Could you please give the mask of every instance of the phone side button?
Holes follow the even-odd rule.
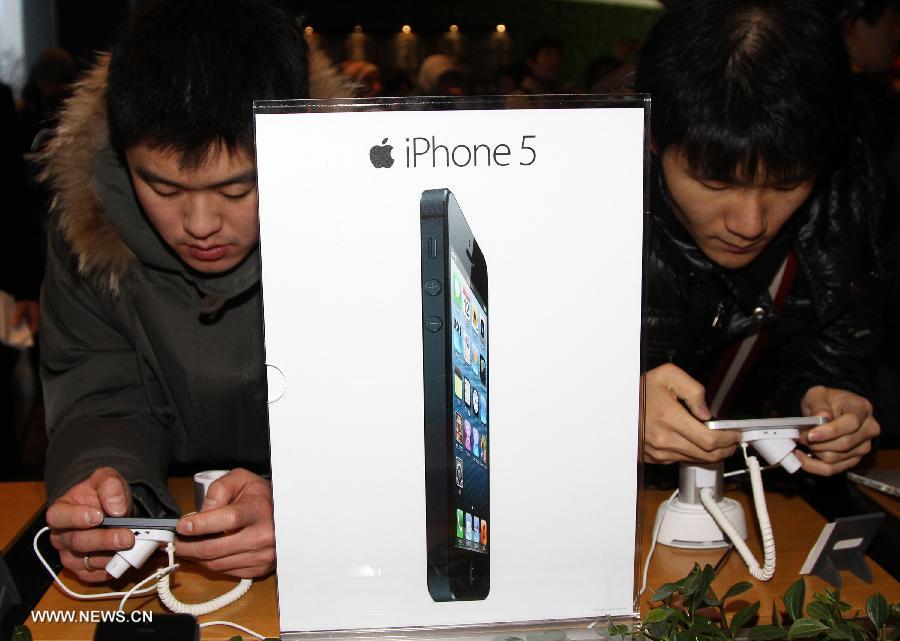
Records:
[[[431,279],[426,281],[424,285],[424,289],[427,294],[431,296],[436,296],[441,292],[442,288],[440,281],[435,279]]]
[[[431,316],[425,319],[425,328],[429,331],[434,333],[439,331],[442,327],[442,321],[439,317],[435,316]]]

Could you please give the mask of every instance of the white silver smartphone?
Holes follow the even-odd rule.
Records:
[[[813,427],[827,423],[830,419],[820,416],[808,416],[806,417],[782,417],[758,419],[728,420],[712,420],[704,422],[709,429],[749,431],[754,430],[793,429]]]

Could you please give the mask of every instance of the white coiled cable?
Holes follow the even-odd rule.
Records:
[[[701,488],[700,493],[701,502],[718,525],[731,541],[747,565],[752,576],[761,581],[768,581],[774,576],[776,561],[774,535],[767,508],[762,481],[761,469],[757,457],[747,455],[746,444],[742,443],[743,450],[750,477],[753,496],[762,538],[764,555],[764,566],[760,567],[758,562],[743,539],[716,502],[712,488]]]
[[[196,616],[201,616],[218,610],[232,603],[243,596],[250,588],[253,580],[243,579],[230,591],[207,602],[195,604],[186,604],[179,601],[171,592],[169,574],[165,574],[157,581],[157,591],[162,602],[168,609],[177,614],[190,614]],[[175,547],[173,543],[169,543],[166,548],[170,566],[174,564]]]

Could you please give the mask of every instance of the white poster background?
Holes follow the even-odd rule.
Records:
[[[267,362],[284,373],[284,395],[269,406],[278,562],[278,587],[282,632],[564,619],[633,613],[639,407],[639,358],[644,157],[644,109],[636,108],[258,114],[256,118]],[[486,257],[489,276],[490,594],[483,602],[433,602],[426,587],[426,564],[419,202],[423,189],[451,189]],[[408,168],[406,153],[414,137],[433,139],[451,150],[458,145],[508,145],[511,153],[488,165],[483,148],[477,166],[445,166],[442,150],[435,168],[430,153]],[[393,147],[393,167],[375,169],[368,150],[386,138]],[[270,396],[282,384],[270,369]],[[462,165],[467,155],[458,149],[455,158]]]

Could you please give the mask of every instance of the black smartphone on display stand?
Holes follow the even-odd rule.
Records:
[[[423,191],[420,202],[425,468],[426,492],[427,586],[433,601],[462,601],[486,599],[490,588],[490,523],[488,407],[489,403],[488,278],[485,258],[452,192],[446,188]]]

